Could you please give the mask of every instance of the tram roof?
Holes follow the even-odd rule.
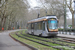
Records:
[[[44,21],[51,18],[56,18],[56,19],[58,18],[54,15],[48,15],[50,16],[46,16],[35,19],[28,21],[28,23],[39,22],[40,21]]]

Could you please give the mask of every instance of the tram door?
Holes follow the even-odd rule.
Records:
[[[34,23],[31,23],[31,33],[34,33]]]
[[[46,35],[45,34],[45,21],[43,21],[42,24],[42,36]]]

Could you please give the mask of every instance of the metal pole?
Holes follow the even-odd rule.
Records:
[[[74,29],[75,27],[75,0],[74,1]]]
[[[66,30],[66,0],[65,0],[65,4],[64,11],[64,30]]]
[[[75,0],[74,1],[74,30],[75,28]],[[74,34],[75,36],[75,33]]]
[[[38,11],[38,19],[40,15],[40,8]]]
[[[40,12],[40,10],[38,10],[37,15],[38,15],[37,18],[39,18]],[[41,8],[39,7],[33,7],[36,8]]]
[[[46,17],[47,15],[47,8],[46,10]]]
[[[38,19],[40,14],[38,12],[38,17],[37,17]]]

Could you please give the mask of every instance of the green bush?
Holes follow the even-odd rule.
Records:
[[[62,31],[65,29],[60,28],[57,30]]]
[[[67,29],[65,30],[60,28],[57,30],[62,31],[67,31],[72,32],[70,31],[74,32],[75,30],[75,29]]]

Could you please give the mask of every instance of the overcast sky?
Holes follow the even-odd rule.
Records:
[[[40,7],[38,6],[43,5],[39,2],[38,1],[40,0],[28,0],[29,4],[30,4],[31,8],[33,8],[37,6]]]

